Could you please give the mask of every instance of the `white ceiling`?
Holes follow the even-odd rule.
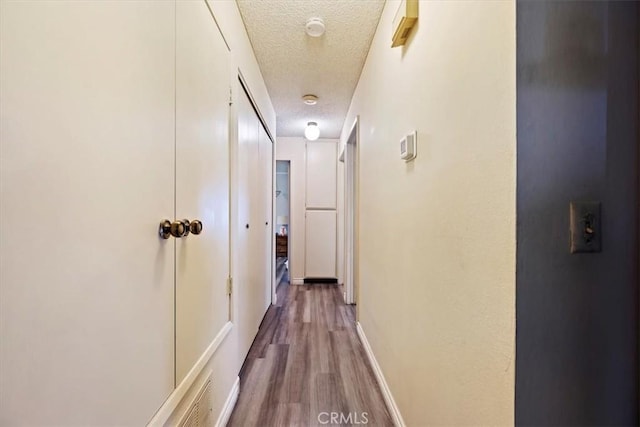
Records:
[[[323,138],[338,138],[384,5],[384,0],[236,0],[239,8],[277,115],[277,136],[302,136],[307,121],[317,121]],[[309,37],[305,32],[306,21],[313,16],[322,18],[326,27],[326,33],[320,38]],[[320,97],[316,106],[304,105],[301,97],[306,94],[313,94]]]

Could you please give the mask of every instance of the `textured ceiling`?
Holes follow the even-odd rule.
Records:
[[[237,0],[238,5],[277,115],[277,136],[302,136],[307,121],[317,121],[321,131],[320,138],[338,138],[384,5],[384,0]],[[306,21],[313,16],[322,18],[326,27],[326,33],[320,38],[309,37],[305,32]],[[320,98],[315,106],[304,105],[301,97],[306,94],[314,94]]]

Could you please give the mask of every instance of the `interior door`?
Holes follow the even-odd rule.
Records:
[[[335,210],[337,207],[337,146],[336,142],[330,141],[315,141],[306,143],[306,209],[331,209]]]
[[[306,239],[305,254],[306,252],[305,273],[306,277],[313,278],[332,278],[336,277],[336,255],[337,247],[336,243],[337,235],[337,214],[335,210],[306,210],[306,225],[305,229]]]
[[[265,183],[267,173],[265,165],[267,157],[270,157],[269,150],[272,146],[265,134],[261,138],[262,126],[245,91],[241,89],[237,101],[238,127],[237,166],[237,181],[238,215],[236,249],[237,258],[235,262],[234,290],[237,300],[238,312],[236,316],[240,337],[240,354],[245,355],[248,351],[271,300],[270,287],[267,270],[271,260],[266,248],[271,234],[271,219],[267,215],[270,184]]]
[[[274,194],[273,189],[273,145],[261,122],[258,122],[259,142],[260,171],[261,175],[260,181],[261,192],[260,196],[261,200],[261,210],[264,220],[261,243],[262,253],[261,252],[262,268],[261,276],[265,295],[263,310],[266,312],[271,302],[272,296],[272,268],[274,261],[272,253],[274,234],[274,228],[272,223]]]
[[[337,169],[337,144],[333,141],[316,141],[306,143],[306,200],[305,223],[305,276],[311,278],[333,278],[337,277]]]
[[[229,272],[229,77],[229,52],[204,1],[178,1],[176,8],[176,220],[201,221],[203,228],[200,234],[190,233],[176,241],[176,385],[180,383],[229,319],[226,283]]]
[[[158,223],[174,216],[174,84],[175,14],[173,2],[128,1],[124,2],[0,2],[0,105],[0,419],[1,425],[144,425],[174,388],[174,241],[158,238]]]

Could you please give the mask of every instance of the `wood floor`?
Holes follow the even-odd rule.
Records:
[[[227,426],[296,426],[357,425],[392,426],[393,422],[387,410],[365,352],[356,332],[353,306],[345,305],[338,285],[290,285],[283,283],[278,288],[278,305],[270,307],[241,371],[240,396]]]

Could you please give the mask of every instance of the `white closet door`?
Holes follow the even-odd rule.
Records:
[[[174,216],[174,3],[141,1],[109,2],[103,1],[5,2],[0,3],[0,102],[1,106],[0,129],[0,425],[145,425],[174,388],[174,241],[159,239],[158,226],[161,219]]]
[[[274,262],[272,251],[274,228],[272,224],[272,214],[274,193],[273,190],[273,145],[261,123],[258,121],[259,141],[260,171],[261,175],[258,186],[261,190],[260,198],[261,202],[261,211],[263,218],[263,225],[260,245],[262,249],[261,258],[261,278],[265,295],[263,307],[265,313],[271,303],[271,292],[272,266]]]
[[[305,276],[309,278],[336,278],[336,251],[337,215],[335,210],[306,210],[306,219]]]
[[[306,209],[336,209],[337,205],[337,145],[335,141],[316,141],[306,143]]]
[[[234,296],[237,302],[238,312],[234,314],[238,326],[240,346],[240,355],[246,355],[255,336],[262,318],[264,295],[259,277],[261,266],[259,260],[262,252],[256,243],[256,238],[265,226],[258,223],[264,220],[263,215],[258,212],[257,195],[261,193],[256,187],[257,179],[259,139],[257,118],[250,102],[244,91],[241,87],[237,99],[238,133],[238,142],[236,154],[237,188],[238,217],[236,232],[234,268]]]
[[[176,386],[181,382],[228,320],[228,297],[226,291],[226,283],[229,272],[229,82],[228,62],[229,52],[204,1],[177,1],[176,34],[176,219],[200,220],[204,226],[200,235],[190,234],[176,241]]]

